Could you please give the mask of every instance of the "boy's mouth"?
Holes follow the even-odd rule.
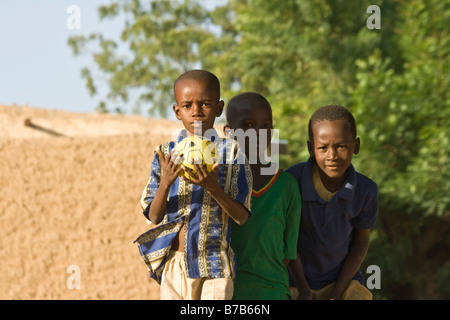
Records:
[[[326,165],[326,169],[327,168],[331,170],[340,170],[338,169],[342,166],[340,165],[334,164],[332,165]]]

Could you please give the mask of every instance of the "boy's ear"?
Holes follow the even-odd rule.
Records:
[[[177,119],[180,120],[181,120],[180,111],[180,110],[177,104],[174,104],[173,106],[173,110]]]
[[[308,150],[311,157],[315,156],[314,155],[314,143],[310,140],[308,140],[307,143]]]
[[[360,149],[360,138],[356,138],[355,141],[355,143],[354,154],[358,154]]]
[[[221,100],[216,104],[216,117],[220,117],[223,111],[224,107],[224,102],[225,101]]]

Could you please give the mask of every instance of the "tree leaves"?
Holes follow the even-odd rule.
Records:
[[[167,116],[167,112],[173,101],[172,88],[174,79],[181,73],[187,69],[199,66],[200,54],[196,48],[203,42],[214,36],[210,30],[205,29],[208,19],[209,12],[195,1],[151,1],[147,3],[135,0],[117,1],[99,8],[100,19],[113,18],[122,11],[127,18],[126,25],[122,33],[120,48],[127,44],[128,50],[125,54],[119,51],[119,44],[98,34],[93,34],[87,37],[79,36],[71,37],[68,42],[72,49],[74,54],[78,55],[87,50],[87,44],[91,45],[90,49],[96,66],[110,89],[105,104],[114,104],[118,105],[130,102],[130,93],[137,89],[140,93],[134,101],[135,105],[145,102],[149,105],[149,112],[154,115]],[[86,79],[89,92],[93,95],[97,93],[94,77],[87,76],[88,72],[84,71],[82,76]]]

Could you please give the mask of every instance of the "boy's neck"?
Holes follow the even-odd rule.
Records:
[[[276,172],[272,174],[263,174],[261,173],[262,169],[266,168],[270,168],[271,164],[271,163],[264,165],[260,163],[255,163],[257,164],[250,164],[251,169],[253,178],[253,189],[257,190],[261,188],[274,176]]]
[[[342,176],[338,178],[331,178],[326,175],[318,166],[319,175],[324,187],[330,192],[336,192],[342,187],[346,180],[347,176],[347,172]]]

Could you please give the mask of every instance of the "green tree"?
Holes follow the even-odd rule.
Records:
[[[350,9],[347,1],[284,1],[280,3],[254,0],[250,1],[229,1],[236,15],[235,26],[239,37],[236,47],[236,64],[242,71],[240,82],[242,90],[257,90],[266,95],[273,106],[278,128],[282,128],[281,134],[289,140],[291,155],[283,164],[305,160],[308,155],[305,145],[307,121],[314,110],[322,105],[336,103],[349,107],[357,119],[359,134],[362,140],[362,152],[355,159],[356,169],[377,181],[380,191],[380,213],[366,265],[374,264],[380,266],[384,286],[375,295],[379,298],[448,298],[448,289],[443,285],[447,277],[450,245],[450,181],[449,177],[450,141],[449,59],[450,39],[447,26],[450,20],[449,1],[385,1],[381,2],[353,1]],[[380,5],[382,13],[382,26],[380,30],[366,29],[366,8],[372,4]]]
[[[88,52],[92,55],[100,76],[94,78],[92,69],[84,68],[81,76],[86,79],[86,84],[91,95],[95,95],[97,91],[97,82],[106,80],[109,88],[109,92],[105,100],[101,101],[98,109],[105,110],[107,105],[119,105],[129,102],[131,94],[139,94],[134,102],[139,106],[142,102],[150,105],[149,112],[154,115],[167,116],[167,112],[173,101],[172,94],[173,81],[184,70],[198,66],[201,60],[198,49],[199,43],[204,43],[214,36],[212,32],[205,27],[209,23],[208,11],[196,1],[148,1],[131,0],[127,1],[115,1],[98,9],[100,19],[113,19],[122,13],[126,18],[125,27],[121,34],[121,42],[118,43],[97,33],[92,34],[86,37],[82,36],[70,37],[68,43],[72,48],[75,55]],[[125,46],[127,50],[125,54],[123,50]]]
[[[448,282],[445,286],[443,279],[448,276],[450,241],[450,161],[450,96],[448,92],[450,77],[450,37],[447,26],[450,20],[450,10],[449,1],[418,1],[399,2],[401,6],[394,28],[396,36],[391,39],[400,50],[397,54],[402,56],[403,65],[397,66],[389,56],[384,57],[377,49],[366,59],[358,60],[357,82],[350,105],[359,121],[360,134],[364,137],[364,151],[358,159],[358,166],[375,177],[380,187],[380,217],[375,239],[372,244],[369,260],[373,262],[381,261],[387,270],[396,270],[385,274],[386,296],[402,298],[448,298]],[[386,252],[391,252],[395,258],[387,256]]]
[[[338,103],[344,105],[348,103],[350,97],[349,88],[355,81],[356,68],[355,60],[370,54],[380,43],[380,35],[367,31],[366,25],[368,1],[353,1],[350,9],[347,1],[328,1],[324,0],[304,1],[289,0],[280,2],[276,1],[252,0],[254,1],[229,1],[229,8],[235,12],[235,26],[238,37],[234,50],[235,71],[239,74],[239,90],[255,90],[268,97],[273,106],[277,127],[282,128],[281,138],[288,139],[291,156],[284,159],[283,165],[307,157],[306,143],[307,133],[306,127],[310,116],[315,109],[322,105]]]

